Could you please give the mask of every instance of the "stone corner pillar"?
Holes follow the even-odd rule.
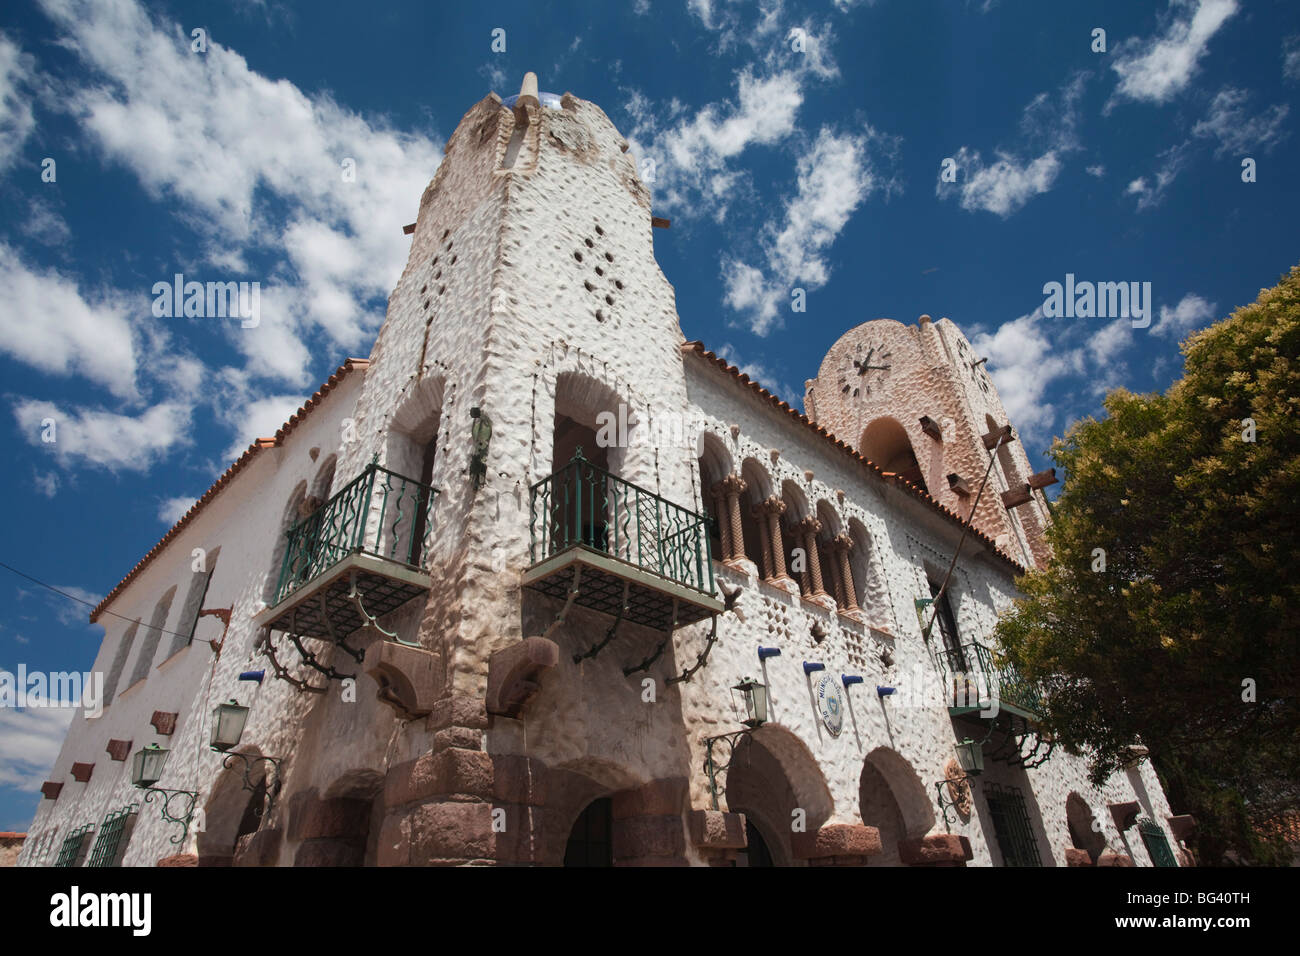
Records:
[[[747,840],[744,815],[711,809],[694,809],[688,813],[688,828],[691,840],[697,851],[711,866],[734,866],[739,850],[747,847]]]
[[[688,782],[685,776],[655,780],[637,789],[614,794],[612,802],[612,847],[615,866],[687,866],[688,862],[685,855],[685,831],[683,813],[688,797]]]
[[[863,866],[868,857],[882,853],[882,845],[878,828],[857,824],[829,824],[814,831],[792,834],[792,847],[795,858],[807,861],[810,866]]]

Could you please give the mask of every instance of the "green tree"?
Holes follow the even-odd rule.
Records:
[[[1176,810],[1198,816],[1197,849],[1203,863],[1221,863],[1229,851],[1242,860],[1273,864],[1282,858],[1281,840],[1263,841],[1257,832],[1283,811],[1300,807],[1300,473],[1300,272],[1299,265],[1257,300],[1183,342],[1184,375],[1162,395],[1112,391],[1104,402],[1106,417],[1076,422],[1050,452],[1067,477],[1048,535],[1054,554],[1049,565],[1020,579],[1024,597],[999,625],[999,639],[1008,657],[1030,678],[1042,682],[1047,700],[1046,728],[1070,753],[1087,754],[1095,781],[1122,767],[1132,744],[1146,745]]]

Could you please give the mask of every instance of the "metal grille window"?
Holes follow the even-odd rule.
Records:
[[[986,783],[984,793],[994,827],[996,839],[1002,855],[1004,866],[1042,866],[1037,842],[1032,830],[1023,793],[1016,787],[1006,787],[993,783]]]
[[[78,865],[84,849],[87,838],[94,828],[92,824],[87,824],[71,832],[64,840],[54,866],[59,867],[69,867]]]
[[[1139,818],[1138,823],[1139,833],[1155,867],[1177,867],[1177,863],[1163,831],[1154,821],[1146,818]]]
[[[86,866],[91,867],[112,867],[118,865],[119,849],[122,845],[122,839],[132,817],[138,813],[138,805],[133,804],[108,814],[101,825],[97,839]]]

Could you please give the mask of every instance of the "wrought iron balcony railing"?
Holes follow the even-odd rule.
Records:
[[[533,565],[572,548],[583,548],[598,552],[709,596],[715,592],[706,517],[619,478],[584,458],[580,448],[572,459],[557,471],[530,488],[530,558]]]
[[[437,489],[379,466],[373,461],[361,474],[310,515],[294,524],[289,530],[275,597],[277,604],[352,554],[364,553],[419,569],[425,556],[432,509]]]
[[[1038,685],[1024,679],[1014,667],[1005,662],[999,663],[991,649],[979,642],[968,642],[957,647],[945,649],[940,656],[950,708],[981,709],[981,701],[995,700],[1001,705],[1009,705],[1031,715],[1042,713],[1042,703]]]

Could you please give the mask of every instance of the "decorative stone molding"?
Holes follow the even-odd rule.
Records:
[[[986,450],[993,450],[997,445],[1000,438],[1003,445],[1007,444],[1015,440],[1015,436],[1009,423],[996,430],[988,432],[981,437]]]
[[[861,865],[870,856],[878,854],[883,850],[878,828],[857,824],[831,824],[810,832],[792,834],[792,847],[795,858],[808,861],[813,865]]]
[[[1025,504],[1032,500],[1032,492],[1029,484],[1026,483],[1002,492],[1001,499],[1005,507],[1009,509]]]
[[[388,640],[380,640],[370,645],[365,654],[363,666],[366,673],[379,684],[378,699],[409,717],[424,716],[431,712],[439,692],[436,678],[439,655],[422,648],[411,647]]]
[[[152,716],[150,722],[158,734],[165,736],[171,736],[175,731],[178,717],[178,713],[173,712],[155,711]]]
[[[944,833],[904,839],[898,842],[898,849],[901,862],[910,866],[964,866],[966,862],[973,858],[973,851],[968,838],[961,835]]]
[[[42,784],[41,789],[44,799],[57,800],[64,785],[62,782],[47,781]]]
[[[188,867],[198,867],[199,861],[197,854],[178,854],[162,858],[157,861],[156,866],[163,868]]]
[[[486,703],[488,713],[516,717],[530,698],[538,691],[542,672],[556,665],[559,659],[559,647],[554,641],[540,637],[529,637],[515,645],[492,654],[490,658]]]
[[[1171,816],[1167,818],[1171,832],[1177,841],[1183,841],[1190,838],[1196,827],[1196,820],[1194,816],[1189,814]]]
[[[1090,855],[1087,850],[1072,847],[1065,850],[1065,858],[1067,867],[1092,867],[1095,865]]]
[[[133,741],[129,740],[111,739],[108,743],[106,751],[110,756],[113,761],[125,761],[129,755]]]
[[[936,441],[942,441],[943,439],[941,426],[928,416],[920,416],[919,422],[924,433]]]
[[[1102,853],[1096,862],[1096,867],[1135,867],[1132,857],[1126,854],[1108,853]]]
[[[1056,474],[1056,469],[1053,467],[1033,474],[1029,477],[1028,483],[1032,489],[1041,489],[1056,484],[1059,480]]]
[[[1141,806],[1135,801],[1129,801],[1120,803],[1112,803],[1107,805],[1118,829],[1122,832],[1132,827],[1135,823]]]
[[[79,782],[84,783],[89,781],[93,772],[94,767],[93,763],[79,763],[72,763],[71,772],[72,777]]]
[[[946,476],[951,491],[962,497],[969,497],[973,492],[969,482],[957,473],[951,473]]]

